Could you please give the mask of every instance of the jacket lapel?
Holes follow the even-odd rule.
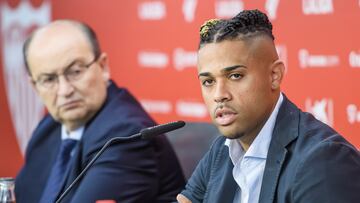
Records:
[[[218,194],[214,195],[214,199],[209,199],[208,203],[209,202],[214,202],[231,203],[233,202],[236,190],[238,186],[233,177],[232,174],[233,165],[229,157],[224,165],[225,164],[224,172],[220,182],[215,187],[219,187]]]
[[[37,199],[38,202],[40,198],[46,185],[53,166],[56,160],[57,154],[58,153],[61,140],[61,131],[58,124],[51,117],[47,116],[42,123],[39,124],[38,128],[34,131],[33,138],[29,144],[28,149],[27,147],[28,152],[26,157],[33,158],[25,161],[27,162],[25,166],[29,165],[27,171],[28,175],[26,176],[31,177],[31,181],[28,182],[29,186],[36,185],[39,192]],[[25,188],[25,194],[28,189],[29,188]],[[46,157],[44,160],[44,155]]]
[[[273,133],[272,138],[269,149],[264,173],[263,177],[261,190],[259,199],[259,203],[270,203],[274,202],[277,187],[281,169],[286,159],[287,151],[286,146],[298,137],[298,133],[299,113],[299,109],[287,99],[284,94],[284,99],[279,111]]]

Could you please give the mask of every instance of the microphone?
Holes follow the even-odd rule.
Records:
[[[176,122],[172,122],[142,129],[139,133],[132,135],[128,137],[115,137],[107,141],[86,166],[81,172],[75,179],[66,189],[55,202],[56,203],[60,203],[63,199],[70,191],[74,186],[85,174],[93,164],[99,157],[107,148],[109,146],[114,143],[117,143],[125,141],[130,141],[142,138],[143,139],[150,139],[158,135],[166,133],[180,128],[184,126],[186,122],[182,121],[174,121]]]
[[[176,122],[172,122],[164,124],[151,127],[147,128],[141,130],[140,133],[143,139],[150,139],[157,135],[162,134],[175,130],[184,126],[185,126],[185,122],[183,121],[174,121]]]

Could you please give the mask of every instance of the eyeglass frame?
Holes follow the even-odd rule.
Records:
[[[32,81],[34,85],[39,85],[37,86],[46,90],[50,90],[54,88],[59,82],[59,78],[62,74],[63,75],[67,82],[71,83],[82,78],[84,74],[93,64],[97,62],[100,57],[100,53],[99,55],[95,56],[93,60],[87,64],[81,64],[76,60],[75,60],[64,69],[66,70],[62,72],[64,73],[58,74],[53,73],[51,74],[46,74],[46,73],[39,76],[40,77],[36,80],[32,79]],[[69,79],[69,75],[72,75],[70,74],[76,72],[74,71],[68,71],[75,65],[77,65],[80,69],[81,67],[81,73],[78,75],[72,76],[75,78],[73,79]],[[44,85],[45,82],[41,82],[39,78],[42,76],[47,77],[54,77],[54,82],[48,85]]]

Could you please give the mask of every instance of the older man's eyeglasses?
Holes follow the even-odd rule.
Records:
[[[34,83],[39,86],[45,89],[51,89],[55,87],[58,84],[60,75],[61,76],[62,74],[69,83],[74,82],[79,80],[83,77],[85,73],[89,68],[91,66],[97,61],[98,57],[95,57],[90,63],[86,64],[81,63],[77,61],[76,61],[69,65],[69,67],[61,74],[43,74],[39,76],[37,80],[33,80]]]

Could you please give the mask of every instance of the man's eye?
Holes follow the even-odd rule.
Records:
[[[82,72],[79,68],[79,70],[74,70],[69,72],[69,74],[73,75],[77,75],[81,73]]]
[[[56,76],[47,76],[49,77],[44,77],[40,79],[39,78],[40,83],[46,84],[53,83],[56,81]]]
[[[205,79],[207,80],[203,80],[202,83],[203,86],[209,86],[213,84],[215,82],[211,79]]]
[[[66,74],[67,75],[71,77],[74,77],[80,75],[83,71],[83,69],[79,67],[75,68],[74,68],[68,71]]]
[[[243,77],[241,74],[237,73],[232,73],[234,74],[230,74],[229,78],[232,79],[239,79]]]

